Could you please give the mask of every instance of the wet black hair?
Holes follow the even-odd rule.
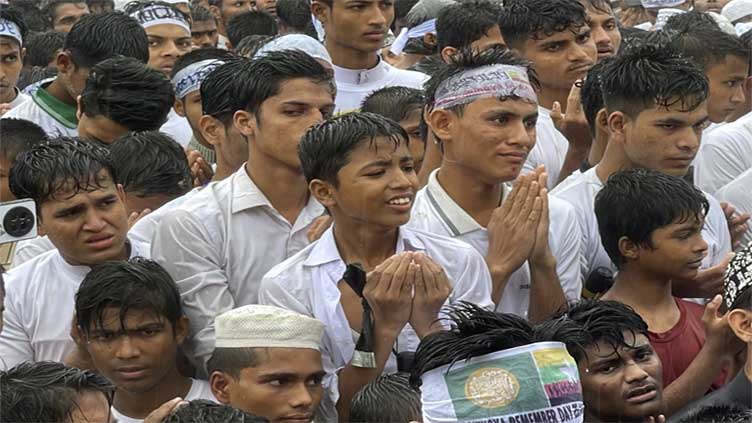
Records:
[[[234,75],[242,68],[246,66],[247,59],[236,59],[221,65],[211,72],[202,83],[200,87],[202,106],[202,113],[213,117],[219,120],[225,125],[229,125],[232,119],[233,113],[240,109],[235,109],[235,103],[233,100],[236,93],[233,90]]]
[[[29,30],[28,26],[24,18],[24,15],[22,10],[16,7],[5,4],[0,4],[0,19],[8,20],[16,24],[18,27],[20,34],[19,34],[26,44],[27,41],[27,37]],[[20,47],[25,47],[25,45]]]
[[[116,140],[110,147],[110,154],[117,174],[125,192],[129,194],[135,194],[141,197],[149,197],[160,194],[171,197],[179,197],[192,189],[192,178],[186,155],[182,147],[168,135],[157,131],[147,131],[130,133]]]
[[[138,257],[123,261],[110,261],[95,266],[84,278],[75,296],[76,323],[84,335],[88,337],[91,332],[101,330],[104,326],[103,320],[105,311],[109,308],[115,307],[119,309],[118,314],[122,330],[128,311],[139,311],[163,318],[170,322],[174,330],[175,326],[183,315],[179,291],[173,279],[157,262]]]
[[[552,35],[556,33],[567,31],[579,31],[586,23],[586,8],[577,0],[507,0],[500,21],[500,28],[505,41],[510,47],[521,48],[528,39],[538,39]]]
[[[408,146],[409,142],[408,135],[398,123],[392,120],[373,113],[354,112],[331,118],[309,129],[301,140],[298,148],[302,169],[307,181],[319,179],[338,186],[338,172],[349,163],[351,153],[359,146],[364,143],[372,145],[377,137],[383,137],[393,142],[395,148],[403,143]]]
[[[581,102],[585,116],[590,128],[591,133],[594,137],[597,126],[597,115],[599,111],[606,107],[603,96],[601,80],[600,74],[610,61],[610,57],[600,61],[591,68],[588,72],[587,77],[583,80],[581,88]]]
[[[689,32],[699,28],[714,30],[720,30],[718,25],[710,14],[696,10],[693,10],[678,14],[669,17],[664,25],[663,30],[669,30],[681,32]]]
[[[680,420],[679,423],[749,423],[752,419],[752,410],[745,409],[730,405],[713,405],[707,406]]]
[[[276,18],[267,12],[254,10],[242,13],[231,18],[227,25],[227,35],[232,46],[237,46],[244,37],[251,35],[264,35],[273,36],[277,35],[278,31]]]
[[[121,55],[139,60],[143,63],[147,63],[149,59],[148,39],[145,31],[136,20],[121,12],[105,12],[107,13],[90,14],[83,17],[74,25],[66,36],[63,49],[71,54],[73,63],[78,67],[89,69],[101,61]]]
[[[195,5],[190,8],[191,12],[192,22],[199,22],[212,21],[216,22],[217,20],[216,15],[212,14],[210,10],[200,5]]]
[[[18,155],[47,140],[47,135],[44,130],[34,123],[25,119],[5,118],[1,118],[0,123],[0,154],[12,163]]]
[[[102,393],[111,405],[114,392],[114,387],[106,378],[92,371],[68,367],[61,363],[49,361],[42,361],[34,363],[24,362],[6,371],[0,371],[0,409],[2,409],[2,421],[17,423],[59,422],[70,421],[75,410],[79,407],[78,402],[80,395],[86,393]]]
[[[277,0],[276,4],[277,18],[281,26],[286,27],[303,34],[316,36],[311,15],[310,2],[307,0]]]
[[[24,58],[24,66],[33,66],[46,67],[57,58],[57,52],[62,50],[64,43],[66,34],[58,31],[48,31],[40,33],[31,33],[28,38],[25,38],[25,42],[26,54]]]
[[[448,47],[459,49],[469,47],[474,42],[482,38],[494,27],[499,25],[499,20],[503,10],[499,3],[488,0],[467,0],[449,6],[441,10],[437,17],[436,24],[437,43],[439,52]]]
[[[418,421],[422,419],[421,392],[409,385],[409,373],[393,373],[381,375],[363,387],[353,398],[350,405],[349,421],[353,423],[392,422],[398,422],[403,423],[411,421]]]
[[[596,195],[594,209],[603,246],[613,263],[619,268],[625,263],[619,248],[619,240],[624,236],[640,247],[653,248],[652,235],[656,230],[676,222],[684,222],[695,219],[704,220],[709,208],[708,201],[703,193],[684,179],[666,174],[656,170],[639,168],[618,172],[609,177],[602,190]]]
[[[228,405],[220,404],[207,400],[194,400],[185,405],[179,407],[161,422],[164,423],[226,423],[230,422],[235,423],[269,423],[267,419],[244,412]]]
[[[361,106],[361,111],[378,114],[394,121],[399,122],[408,117],[411,113],[417,109],[422,109],[425,102],[425,97],[423,91],[419,89],[399,86],[392,86],[379,89],[373,92],[366,97]]]
[[[44,32],[53,29],[50,21],[48,17],[38,6],[38,2],[33,0],[14,0],[12,7],[19,9],[22,14],[30,32]]]
[[[240,56],[247,58],[253,58],[260,48],[276,38],[274,36],[266,35],[248,35],[242,39],[235,49],[236,53]]]
[[[227,62],[235,59],[238,57],[233,53],[224,49],[214,48],[201,48],[189,52],[179,58],[175,63],[170,74],[170,78],[174,78],[178,72],[194,63],[206,60],[214,59]]]
[[[585,3],[586,8],[592,8],[599,12],[607,14],[614,15],[614,11],[610,1],[608,0],[580,0],[584,5]]]

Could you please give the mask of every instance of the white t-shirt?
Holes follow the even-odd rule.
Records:
[[[6,299],[5,297],[4,327],[0,335],[0,365],[7,369],[23,362],[36,362],[46,360],[61,362],[76,347],[70,336],[71,324],[75,309],[75,296],[81,282],[91,269],[87,266],[72,266],[65,261],[56,249],[45,253],[8,272],[5,276]],[[131,246],[130,257],[140,256],[149,257],[149,246],[130,240]]]
[[[428,76],[419,72],[399,69],[380,59],[379,63],[374,68],[367,70],[354,70],[333,66],[337,90],[335,102],[335,115],[359,110],[365,98],[371,93],[384,87],[401,86],[422,89],[424,82],[428,80]]]
[[[167,121],[160,127],[159,131],[168,135],[181,145],[185,150],[193,137],[193,132],[187,119],[179,115],[172,108],[167,117]]]
[[[60,101],[46,91],[47,84],[42,87],[33,93],[29,101],[24,101],[4,115],[3,118],[10,118],[25,119],[37,124],[51,137],[64,136],[77,136],[78,132],[77,129],[76,108]]]
[[[38,236],[32,239],[28,239],[17,242],[13,257],[12,266],[17,267],[26,262],[44,253],[56,248],[52,243],[47,236]]]
[[[585,172],[574,174],[563,181],[552,191],[553,196],[567,201],[575,207],[582,235],[581,276],[584,283],[592,272],[600,267],[608,268],[615,272],[616,269],[602,245],[594,208],[595,197],[604,185],[595,172],[598,167],[594,167]],[[704,239],[708,245],[708,255],[703,262],[702,268],[707,268],[720,263],[731,250],[731,240],[726,219],[718,201],[712,196],[705,193],[710,206],[702,233]]]
[[[748,113],[737,120],[714,130],[702,139],[702,143],[694,162],[694,182],[702,190],[713,193],[748,169],[752,168],[752,113]]]
[[[452,199],[440,184],[437,178],[438,169],[432,172],[427,185],[417,193],[410,220],[407,226],[434,234],[451,237],[470,244],[484,258],[488,253],[488,236],[487,229],[478,224],[463,208]],[[557,274],[567,301],[572,302],[577,301],[581,295],[582,286],[580,278],[580,232],[574,208],[564,201],[551,197],[549,204],[549,243],[552,253],[557,261]],[[500,303],[496,305],[496,312],[511,313],[527,318],[529,308],[531,275],[527,261],[512,274],[502,294]]]
[[[15,90],[17,95],[15,99],[9,103],[10,109],[11,110],[12,110],[18,106],[26,101],[30,100],[31,98],[30,96],[21,92],[16,88]]]
[[[736,208],[739,213],[752,213],[752,169],[749,169],[740,175],[732,181],[721,188],[717,191],[716,195],[719,201],[727,202]],[[741,244],[746,245],[752,242],[752,224],[743,236]]]
[[[192,384],[190,389],[183,399],[186,401],[190,401],[202,399],[212,401],[219,404],[219,402],[212,392],[210,385],[207,381],[195,379],[192,379]],[[118,423],[143,423],[144,419],[135,419],[124,415],[118,412],[113,405],[111,409],[112,414]]]
[[[569,143],[565,136],[557,130],[550,116],[550,110],[540,106],[538,107],[539,115],[536,126],[536,144],[529,154],[526,162],[523,168],[523,174],[534,171],[540,165],[544,165],[548,176],[548,189],[551,190],[555,187],[569,147]]]

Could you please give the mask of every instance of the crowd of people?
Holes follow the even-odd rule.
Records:
[[[180,423],[256,422],[687,423],[752,421],[752,160],[752,0],[4,0],[0,2],[0,207],[16,200],[34,200],[37,235],[0,247],[0,422]]]

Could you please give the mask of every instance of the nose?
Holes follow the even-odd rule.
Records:
[[[378,1],[373,2],[374,7],[374,11],[370,14],[369,25],[373,27],[384,28],[387,24],[386,13],[382,10]]]
[[[313,404],[313,397],[305,383],[298,383],[290,394],[290,406],[295,409],[302,408],[310,408]]]
[[[390,184],[390,188],[397,190],[403,190],[412,187],[412,183],[406,172],[400,167],[396,173],[395,171],[395,176],[392,180]]]
[[[642,381],[646,379],[649,375],[639,364],[634,362],[631,362],[626,365],[624,373],[625,381],[628,383],[634,383]]]
[[[689,127],[681,134],[677,144],[678,148],[684,151],[697,151],[700,145],[701,139],[702,131],[696,132],[693,128]]]
[[[608,46],[611,42],[610,38],[602,26],[591,27],[591,36],[593,40],[596,45],[603,45]]]
[[[96,211],[89,211],[86,217],[86,221],[84,226],[84,230],[94,232],[98,232],[102,230],[106,227],[107,223],[100,214]]]
[[[125,333],[118,341],[115,353],[117,358],[122,359],[130,359],[138,357],[141,354],[135,342],[131,339],[132,338]]]
[[[597,54],[597,50],[594,39],[591,36],[586,42],[582,44],[574,43],[574,47],[570,51],[570,55],[569,60],[574,63],[579,62],[592,62]]]
[[[745,97],[744,88],[743,84],[739,84],[735,89],[732,96],[731,101],[732,103],[736,105],[744,103],[746,99]]]
[[[527,128],[524,121],[520,121],[511,128],[507,143],[511,145],[517,145],[525,147],[527,151],[530,151],[534,146],[536,142],[536,130],[534,125],[532,128]]]
[[[701,253],[706,256],[708,249],[708,245],[701,233],[699,234],[695,237],[695,241],[692,246],[694,252]]]
[[[177,57],[179,54],[179,50],[176,43],[174,42],[168,42],[167,45],[162,52],[162,56],[165,57]]]

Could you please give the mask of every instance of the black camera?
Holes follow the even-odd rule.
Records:
[[[0,203],[0,244],[8,243],[36,237],[37,235],[37,224],[36,207],[34,201],[29,199]]]

